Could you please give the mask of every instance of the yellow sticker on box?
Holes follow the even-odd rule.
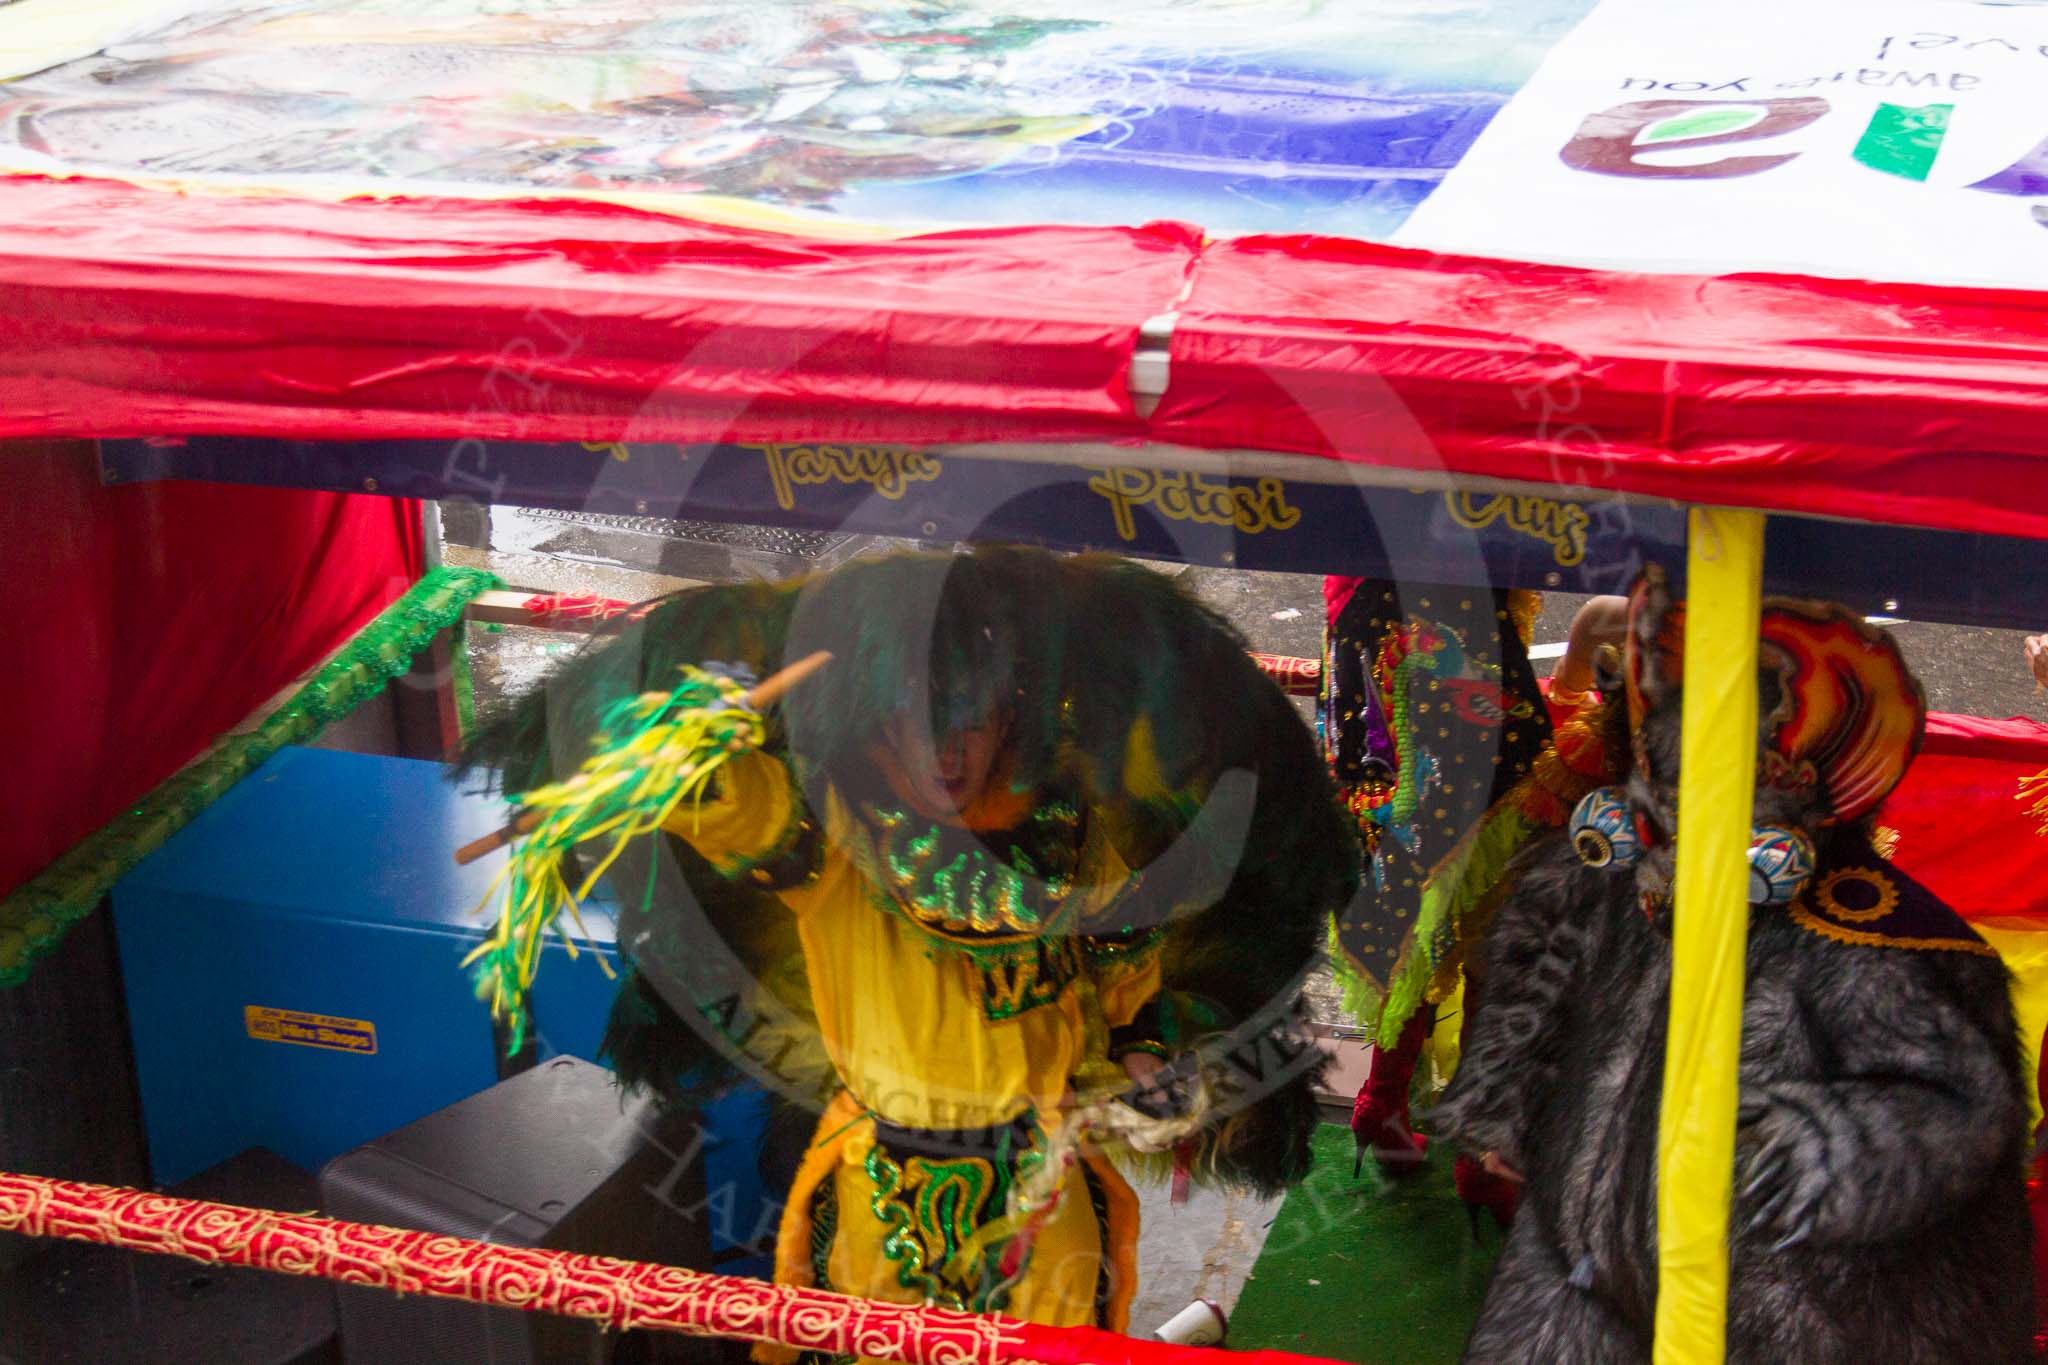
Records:
[[[373,1022],[251,1005],[244,1008],[247,1035],[255,1040],[291,1044],[373,1056],[378,1049]]]

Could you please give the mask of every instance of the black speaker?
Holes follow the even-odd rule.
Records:
[[[319,1178],[323,1207],[334,1218],[456,1235],[505,1245],[573,1251],[703,1269],[711,1265],[698,1126],[686,1115],[663,1115],[643,1101],[623,1100],[608,1071],[571,1057],[559,1057],[330,1161]],[[335,1291],[345,1365],[623,1365],[627,1362],[723,1362],[733,1356],[719,1345],[666,1333],[611,1333],[592,1322],[337,1284]]]

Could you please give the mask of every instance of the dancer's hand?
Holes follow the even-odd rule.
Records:
[[[1159,1072],[1165,1069],[1166,1064],[1163,1059],[1152,1053],[1140,1050],[1125,1053],[1121,1061],[1127,1076],[1141,1088],[1151,1088]]]
[[[2027,638],[2024,643],[2023,653],[2030,670],[2039,686],[2048,687],[2048,635],[2035,635]]]
[[[1629,599],[1619,596],[1595,596],[1581,606],[1570,625],[1566,649],[1553,672],[1553,695],[1578,696],[1590,690],[1596,683],[1599,652],[1605,646],[1619,646],[1626,638]]]

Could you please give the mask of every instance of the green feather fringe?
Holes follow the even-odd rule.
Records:
[[[577,908],[633,839],[654,835],[680,806],[702,800],[718,770],[738,754],[760,746],[766,732],[740,683],[685,665],[680,683],[667,693],[651,692],[614,701],[607,709],[592,752],[575,775],[515,797],[515,804],[538,815],[539,823],[521,838],[485,902],[503,892],[502,910],[491,936],[463,961],[476,964],[477,994],[491,1004],[494,1018],[510,1019],[509,1055],[522,1050],[528,1021],[526,1002],[548,931],[565,914],[578,920]],[[584,843],[609,840],[609,847],[589,868],[576,871],[577,886],[566,875],[569,852]],[[560,934],[572,960],[578,954],[573,938]]]
[[[1443,861],[1424,889],[1415,929],[1392,974],[1374,1037],[1396,1038],[1405,1024],[1428,999],[1442,971],[1456,959],[1464,919],[1505,876],[1509,862],[1537,829],[1510,801],[1495,805],[1469,840]]]
[[[1342,1006],[1348,1016],[1376,1033],[1376,1024],[1386,1004],[1386,989],[1344,950],[1336,919],[1332,917],[1327,940],[1327,952],[1333,981],[1337,988]]]

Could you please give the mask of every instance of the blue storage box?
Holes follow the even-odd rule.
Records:
[[[336,1155],[487,1088],[500,1078],[493,1027],[461,960],[480,943],[494,915],[476,914],[507,856],[499,852],[464,869],[452,861],[454,849],[504,823],[504,801],[460,792],[437,763],[287,747],[232,790],[117,884],[113,904],[153,1175],[160,1184],[176,1183],[252,1147],[267,1147],[311,1172]],[[532,996],[534,1031],[543,1057],[563,1053],[594,1062],[616,984],[594,957],[617,969],[611,906],[597,896],[581,910],[589,939],[573,962],[559,941],[551,943]],[[706,1175],[719,1245],[750,1237],[763,1198],[754,1164],[762,1113],[760,1096],[742,1094],[707,1113]]]

